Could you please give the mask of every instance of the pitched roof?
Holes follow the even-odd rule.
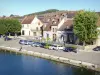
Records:
[[[34,18],[34,16],[28,16],[24,17],[24,18],[21,23],[24,24],[31,24]]]
[[[68,20],[64,22],[62,26],[57,30],[62,31],[66,28],[70,28],[73,24],[73,20],[72,19],[68,19]]]
[[[44,31],[50,31],[51,29],[51,25],[47,25],[44,29]]]

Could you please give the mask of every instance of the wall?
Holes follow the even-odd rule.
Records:
[[[97,28],[97,29],[99,32],[98,37],[96,41],[96,45],[99,46],[100,46],[100,27]]]
[[[22,36],[30,36],[37,37],[41,36],[41,34],[40,27],[44,24],[36,17],[35,17],[31,24],[22,24],[21,34],[22,34],[22,30],[26,31],[25,32],[25,35]],[[34,36],[33,32],[36,32],[37,36]],[[38,27],[38,31],[37,29]],[[30,35],[29,33],[30,31]],[[24,26],[24,27],[23,28],[23,26]]]
[[[23,36],[29,36],[30,34],[29,35],[30,29],[30,24],[22,24],[21,34],[22,36],[22,31],[24,30],[24,35]]]
[[[49,34],[49,37],[52,41],[52,35],[51,31],[43,31],[43,38],[47,39],[45,38],[47,38],[47,34]]]

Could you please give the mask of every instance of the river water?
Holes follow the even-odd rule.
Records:
[[[56,62],[49,60],[44,59],[31,56],[25,55],[21,55],[17,54],[17,56],[15,53],[11,53],[7,52],[6,53],[4,52],[0,52],[0,75],[100,75],[100,73],[90,70],[89,70],[82,68],[77,67],[66,64]]]

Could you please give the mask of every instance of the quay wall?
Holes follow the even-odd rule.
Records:
[[[36,52],[32,51],[24,50],[22,49],[20,52],[19,49],[15,48],[8,47],[0,46],[0,50],[4,50],[6,52],[7,51],[11,52],[15,52],[17,55],[19,53],[29,55],[43,58],[52,60],[64,63],[69,64],[76,66],[82,67],[93,70],[98,71],[100,71],[100,67],[97,66],[97,65],[90,63],[76,60],[73,60],[68,58],[56,56],[48,54]]]

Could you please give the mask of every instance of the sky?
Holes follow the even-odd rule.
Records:
[[[0,16],[4,16],[2,15],[8,16],[12,14],[17,15],[23,16],[24,15],[32,13],[46,10],[51,9],[66,10],[79,10],[83,9],[87,10],[100,11],[100,0],[0,0]]]

